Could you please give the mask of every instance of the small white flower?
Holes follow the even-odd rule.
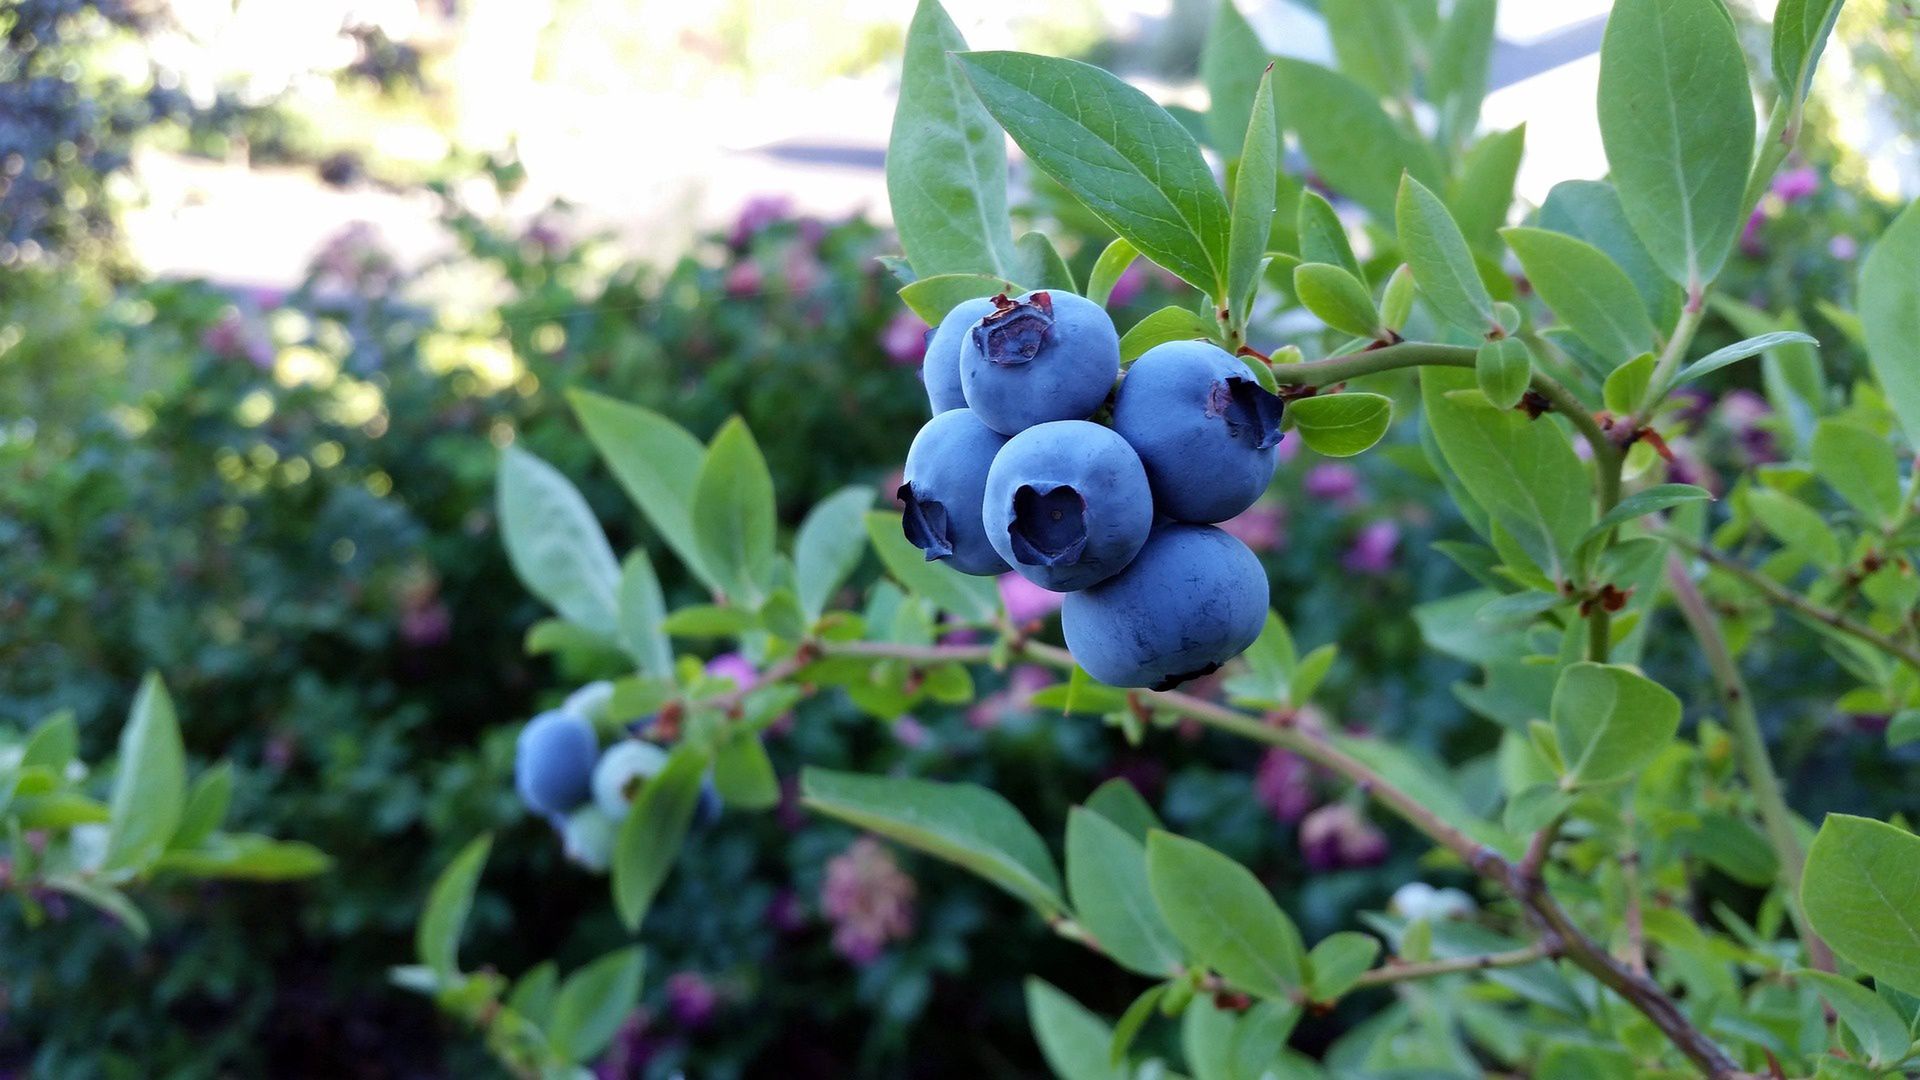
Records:
[[[1477,906],[1469,895],[1456,888],[1437,889],[1423,882],[1408,882],[1395,891],[1389,903],[1390,910],[1410,920],[1427,920],[1434,921],[1471,915]]]

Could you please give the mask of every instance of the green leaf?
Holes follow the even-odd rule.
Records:
[[[1499,408],[1510,409],[1518,403],[1529,387],[1532,375],[1531,357],[1524,342],[1511,337],[1483,341],[1476,354],[1475,373],[1478,387],[1491,403]]]
[[[46,877],[43,882],[46,887],[79,899],[97,908],[117,921],[138,939],[144,942],[150,935],[150,926],[144,915],[126,894],[115,888],[92,881],[63,874],[54,874]]]
[[[1886,733],[1887,745],[1891,748],[1920,740],[1920,708],[1911,708],[1900,711],[1891,718]]]
[[[703,564],[714,574],[727,598],[754,608],[764,599],[773,568],[776,521],[773,482],[765,460],[745,422],[735,416],[716,435],[702,463],[692,501],[692,520]]]
[[[1308,954],[1307,968],[1311,975],[1310,995],[1314,1001],[1331,1002],[1348,992],[1379,956],[1381,947],[1379,939],[1367,934],[1342,930],[1319,941]]]
[[[936,327],[954,307],[967,300],[1000,295],[1018,295],[1029,290],[1004,277],[973,274],[954,273],[922,277],[898,290],[897,295],[921,320]]]
[[[1274,219],[1276,204],[1276,179],[1281,165],[1279,129],[1275,116],[1270,70],[1261,77],[1234,183],[1227,262],[1227,289],[1224,303],[1236,317],[1235,325],[1244,324],[1250,312]]]
[[[1646,399],[1656,367],[1656,360],[1652,352],[1644,352],[1610,372],[1603,383],[1603,401],[1607,408],[1623,416],[1634,413]]]
[[[1550,421],[1533,421],[1514,410],[1496,410],[1460,403],[1449,394],[1475,385],[1472,371],[1431,367],[1422,369],[1421,384],[1427,423],[1446,463],[1468,494],[1496,520],[1549,576],[1558,580],[1593,516],[1587,474],[1566,436]]]
[[[653,900],[678,857],[696,809],[709,761],[705,750],[684,741],[671,751],[665,765],[643,788],[619,828],[611,861],[612,892],[618,916],[629,931],[638,930]]]
[[[1323,263],[1342,268],[1357,281],[1364,282],[1364,275],[1352,248],[1344,225],[1329,201],[1311,189],[1301,191],[1297,212],[1297,227],[1302,264]]]
[[[564,618],[601,637],[617,638],[620,568],[588,504],[567,478],[547,463],[511,445],[501,455],[497,499],[502,534],[512,566],[524,585]]]
[[[1819,566],[1829,568],[1838,565],[1841,559],[1840,545],[1833,532],[1819,513],[1797,499],[1775,489],[1755,487],[1747,491],[1745,496],[1748,507],[1768,533],[1785,546]]]
[[[1382,395],[1350,391],[1297,399],[1288,404],[1287,411],[1307,445],[1318,453],[1332,457],[1352,456],[1369,448],[1378,442],[1389,428],[1392,416],[1392,400]]]
[[[1654,260],[1669,278],[1697,293],[1716,277],[1742,224],[1742,200],[1754,149],[1755,119],[1745,59],[1732,22],[1719,0],[1618,0],[1609,18],[1602,45],[1598,96],[1601,133],[1611,174],[1627,217]]]
[[[1885,526],[1897,519],[1903,502],[1898,463],[1892,446],[1888,440],[1861,427],[1836,418],[1829,418],[1818,423],[1810,448],[1811,460],[1817,475],[1870,520]]]
[[[523,973],[514,984],[506,1000],[507,1008],[521,1015],[538,1027],[544,1028],[550,1020],[558,987],[557,966],[553,960],[545,960]]]
[[[1116,238],[1103,249],[1090,273],[1086,298],[1103,307],[1107,306],[1114,286],[1138,257],[1139,251],[1125,239]]]
[[[44,767],[56,776],[63,775],[69,763],[74,760],[78,747],[77,722],[72,711],[63,709],[47,717],[34,727],[25,743],[17,767],[21,770],[37,767]]]
[[[1206,126],[1212,144],[1226,162],[1236,161],[1241,157],[1244,138],[1247,134],[1258,87],[1271,58],[1260,39],[1239,10],[1235,0],[1219,0],[1201,51],[1200,76],[1210,95]]]
[[[1843,0],[1780,0],[1774,11],[1772,27],[1772,64],[1774,75],[1783,95],[1796,107],[1805,99],[1821,52],[1839,14]]]
[[[900,241],[918,278],[957,273],[1012,274],[1018,264],[1007,207],[1007,157],[1004,141],[950,54],[965,51],[967,43],[936,0],[920,0],[908,28],[899,93],[886,155],[886,177],[891,211]],[[931,324],[939,320],[922,315]]]
[[[1811,982],[1859,1041],[1869,1058],[1869,1066],[1886,1069],[1906,1058],[1913,1039],[1906,1025],[1892,1007],[1872,990],[1853,981],[1828,972],[1813,970],[1802,970],[1794,973],[1794,979]]]
[[[570,975],[559,988],[546,1029],[553,1050],[565,1060],[576,1064],[588,1061],[605,1049],[639,1000],[645,960],[640,946],[631,946],[611,952]]]
[[[310,877],[327,871],[333,864],[329,856],[309,844],[296,841],[279,841],[263,835],[247,833],[235,834],[215,833],[193,847],[169,849],[154,865],[155,870],[206,879],[214,878],[259,881],[283,881]]]
[[[1279,116],[1298,134],[1301,148],[1315,172],[1333,190],[1359,203],[1380,222],[1393,220],[1396,194],[1403,172],[1430,186],[1441,183],[1441,170],[1431,148],[1402,129],[1385,113],[1373,94],[1349,78],[1309,62],[1284,58],[1276,62],[1274,80]]]
[[[1000,611],[1000,598],[992,579],[965,575],[942,563],[926,561],[922,552],[904,538],[900,514],[884,511],[870,511],[865,515],[866,531],[885,568],[909,593],[926,598],[942,609],[971,621],[991,621]]]
[[[135,697],[119,742],[116,774],[110,804],[105,869],[139,872],[159,857],[176,830],[185,808],[187,779],[182,739],[173,704],[158,674],[148,674]]]
[[[1829,814],[1809,850],[1800,885],[1801,902],[1815,931],[1841,956],[1877,980],[1911,994],[1920,994],[1920,838],[1893,825],[1851,815]]]
[[[1581,661],[1563,668],[1554,690],[1550,712],[1551,721],[1570,784],[1604,784],[1628,778],[1659,755],[1675,737],[1681,715],[1680,701],[1672,692],[1627,667]]]
[[[1628,275],[1656,327],[1671,325],[1680,313],[1681,289],[1668,280],[1635,233],[1612,185],[1599,181],[1564,181],[1551,188],[1538,216],[1539,227],[1575,237],[1601,250]]]
[[[1124,779],[1116,777],[1101,784],[1086,800],[1085,808],[1105,818],[1119,827],[1138,843],[1144,845],[1148,834],[1154,830],[1163,828],[1159,818],[1134,786]]]
[[[636,547],[628,556],[621,573],[618,591],[618,613],[621,644],[642,673],[664,679],[673,677],[673,653],[666,629],[667,614],[665,599],[656,573],[644,549]]]
[[[1205,340],[1218,344],[1216,323],[1188,309],[1176,306],[1166,306],[1144,317],[1121,337],[1119,348],[1122,365],[1127,365],[1153,347],[1172,341]]]
[[[818,621],[835,594],[858,566],[867,548],[865,516],[873,501],[872,489],[862,486],[851,486],[840,490],[815,506],[801,523],[793,545],[798,599],[809,621]]]
[[[1920,444],[1920,199],[1902,211],[1874,245],[1861,270],[1857,304],[1868,344],[1868,358],[1873,372],[1910,443]]]
[[[1683,368],[1675,378],[1675,385],[1687,383],[1728,365],[1786,344],[1797,343],[1818,346],[1817,340],[1807,334],[1796,331],[1779,331],[1752,337],[1717,350]]]
[[[193,784],[187,797],[179,823],[169,842],[170,848],[191,848],[199,844],[220,827],[226,815],[231,799],[233,783],[233,769],[230,763],[223,761],[201,774]]]
[[[1403,330],[1411,313],[1415,292],[1411,267],[1402,263],[1390,276],[1384,289],[1380,306],[1382,321],[1387,328],[1397,333]]]
[[[716,789],[726,804],[750,811],[770,809],[780,802],[780,788],[777,776],[763,744],[757,733],[744,730],[721,742],[716,751],[713,768],[713,777]]]
[[[972,52],[958,57],[982,102],[1037,167],[1068,190],[1109,227],[1144,254],[1197,287],[1218,295],[1224,284],[1229,209],[1190,133],[1143,93],[1098,68],[1072,60],[1009,52]]]
[[[1339,69],[1382,98],[1400,98],[1410,93],[1413,73],[1409,58],[1408,28],[1399,13],[1404,0],[1321,0],[1321,11],[1333,46]]]
[[[459,971],[457,955],[458,947],[472,903],[475,889],[490,852],[491,834],[483,834],[467,844],[439,875],[430,890],[422,916],[416,930],[416,954],[422,964],[444,978],[454,977]]]
[[[1015,245],[1020,261],[1017,274],[1022,280],[1032,282],[1034,288],[1055,289],[1070,292],[1078,291],[1072,272],[1050,239],[1037,230],[1023,233]]]
[[[1239,864],[1199,843],[1163,832],[1153,832],[1147,839],[1147,870],[1152,892],[1170,929],[1189,954],[1243,990],[1262,996],[1285,999],[1302,983],[1303,947],[1295,927],[1252,873]]]
[[[1050,917],[1064,911],[1059,878],[1044,842],[1007,799],[983,787],[894,777],[866,776],[807,767],[802,773],[802,799],[813,810],[902,842],[978,874]]]
[[[661,624],[661,630],[673,636],[691,638],[719,638],[736,636],[758,628],[760,623],[754,613],[740,608],[717,605],[691,605],[672,612]]]
[[[1412,269],[1417,289],[1441,320],[1479,337],[1498,327],[1491,300],[1466,240],[1442,201],[1410,174],[1402,179],[1396,203],[1396,223],[1399,240]]]
[[[1289,631],[1278,614],[1270,610],[1258,638],[1242,655],[1248,670],[1226,680],[1226,689],[1235,702],[1258,708],[1279,708],[1292,704],[1292,682],[1298,665],[1297,652]]]
[[[1170,983],[1163,982],[1154,984],[1135,998],[1114,1027],[1109,1054],[1109,1062],[1117,1067],[1125,1061],[1129,1050],[1142,1027],[1150,1020],[1169,989]]]
[[[1149,887],[1143,844],[1101,814],[1081,807],[1070,810],[1066,836],[1066,872],[1069,895],[1075,916],[1116,964],[1150,978],[1167,978],[1179,974],[1185,959],[1179,944],[1160,915]]]
[[[1711,499],[1711,493],[1705,489],[1689,484],[1661,484],[1626,497],[1600,519],[1581,539],[1579,546],[1583,547],[1612,529],[1634,519],[1692,501]]]
[[[1480,109],[1487,90],[1495,27],[1495,0],[1455,0],[1440,33],[1439,41],[1433,51],[1426,84],[1426,97],[1439,108],[1439,130],[1445,145],[1456,146],[1464,142],[1478,126]]]
[[[1303,305],[1329,327],[1347,334],[1371,340],[1385,338],[1381,316],[1371,296],[1358,278],[1340,267],[1322,263],[1302,263],[1294,268],[1293,277],[1295,292]]]
[[[718,587],[700,561],[691,515],[694,486],[707,450],[693,435],[661,414],[588,391],[575,389],[567,395],[589,438],[628,495],[690,573],[712,589]]]
[[[1112,1032],[1103,1020],[1060,991],[1037,977],[1029,977],[1024,985],[1029,1021],[1048,1067],[1062,1080],[1126,1080],[1130,1071],[1111,1062]]]
[[[1500,233],[1518,258],[1529,283],[1562,322],[1610,367],[1652,349],[1657,334],[1638,291],[1626,272],[1602,250],[1576,237],[1539,228],[1509,228]]]
[[[1464,236],[1476,249],[1490,249],[1497,243],[1499,230],[1506,222],[1519,166],[1524,152],[1525,128],[1524,123],[1506,131],[1490,133],[1472,146],[1465,155],[1459,176],[1449,189],[1448,205]]]

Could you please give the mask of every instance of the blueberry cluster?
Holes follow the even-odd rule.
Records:
[[[644,787],[666,765],[667,753],[663,748],[634,736],[619,738],[602,750],[594,721],[607,710],[611,685],[596,682],[571,695],[560,707],[543,712],[529,721],[518,736],[514,763],[516,790],[529,811],[548,820],[562,837],[568,857],[593,870],[605,869],[615,833]],[[718,816],[721,806],[711,780],[702,787],[696,820],[707,823]]]
[[[953,308],[929,336],[923,375],[934,416],[911,443],[900,489],[905,535],[927,555],[971,575],[997,575],[1011,569],[1044,589],[1066,593],[1061,613],[1067,645],[1086,672],[1109,685],[1165,689],[1211,671],[1252,644],[1264,625],[1269,585],[1254,553],[1215,525],[1244,511],[1266,490],[1276,467],[1282,400],[1259,385],[1240,359],[1199,340],[1164,343],[1143,353],[1120,379],[1119,339],[1102,307],[1078,295],[1051,290],[967,301]],[[1093,422],[1111,399],[1110,422]]]

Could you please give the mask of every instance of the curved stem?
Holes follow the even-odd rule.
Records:
[[[1772,765],[1749,690],[1733,658],[1718,621],[1679,556],[1668,555],[1668,582],[1678,607],[1693,632],[1709,665],[1738,749],[1742,769],[1755,798],[1766,833],[1779,861],[1778,882],[1793,910],[1811,960],[1824,970],[1832,970],[1832,954],[1798,911],[1797,892],[1805,858],[1778,775]]]
[[[1715,1042],[1691,1022],[1657,983],[1628,967],[1577,926],[1550,893],[1537,873],[1522,873],[1520,865],[1473,839],[1346,750],[1332,736],[1288,723],[1275,723],[1178,691],[1142,692],[1139,697],[1145,704],[1251,740],[1284,748],[1350,781],[1457,857],[1469,868],[1515,898],[1542,933],[1542,946],[1555,950],[1613,990],[1651,1020],[1694,1065],[1713,1080],[1735,1080],[1745,1075]],[[899,646],[881,642],[808,642],[799,655],[906,659],[912,662],[978,662],[993,656],[991,645]],[[1074,662],[1067,649],[1024,640],[1012,650],[1015,655],[1061,669],[1072,669]],[[805,664],[785,668],[789,674]]]
[[[1352,984],[1356,989],[1381,986],[1408,980],[1508,967],[1521,966],[1557,955],[1556,950],[1543,942],[1508,951],[1414,963],[1389,963],[1365,972]]]
[[[1770,600],[1794,611],[1804,617],[1869,645],[1920,672],[1920,651],[1832,609],[1815,604],[1792,590],[1727,555],[1679,534],[1667,533],[1663,537],[1679,548],[1722,570],[1764,595]]]

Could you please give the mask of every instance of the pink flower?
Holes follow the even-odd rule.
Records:
[[[678,972],[668,978],[666,988],[667,998],[675,1019],[682,1025],[689,1028],[703,1027],[711,1020],[719,1005],[719,994],[709,982],[696,972]]]
[[[893,724],[892,731],[895,738],[901,745],[910,750],[922,750],[932,742],[932,736],[929,730],[916,718],[910,715],[902,715]]]
[[[1295,437],[1283,437],[1277,449],[1277,459],[1281,465],[1290,463],[1298,457],[1302,443],[1301,438]]]
[[[1303,480],[1303,489],[1306,495],[1313,499],[1347,503],[1361,492],[1361,479],[1357,470],[1343,462],[1326,462],[1311,466]]]
[[[737,652],[728,652],[716,656],[707,662],[704,669],[708,676],[731,680],[736,690],[744,692],[755,688],[760,682],[759,672],[750,661]]]
[[[220,320],[206,331],[202,338],[202,345],[210,352],[223,359],[247,361],[260,370],[271,370],[274,360],[274,353],[271,341],[264,326],[242,314],[240,309],[229,307],[222,314]]]
[[[1766,219],[1765,210],[1756,208],[1743,227],[1739,239],[1739,248],[1742,254],[1750,258],[1759,258],[1765,256],[1766,248],[1759,235]]]
[[[921,363],[925,353],[930,328],[910,311],[902,311],[890,320],[882,332],[880,342],[891,362],[898,366],[915,366]]]
[[[1219,524],[1223,530],[1240,540],[1256,553],[1276,550],[1284,542],[1285,534],[1285,513],[1278,504],[1262,500],[1239,515]]]
[[[1771,184],[1771,192],[1787,203],[1795,202],[1812,196],[1819,190],[1821,179],[1819,172],[1810,166],[1804,166],[1779,173]]]
[[[729,267],[724,277],[724,289],[729,296],[740,297],[754,295],[761,291],[763,283],[763,274],[756,262],[748,259],[736,263]]]
[[[1045,617],[1061,608],[1063,595],[1045,589],[1017,573],[1009,572],[999,576],[997,580],[999,592],[1009,619],[1018,626]]]
[[[1139,296],[1146,286],[1148,273],[1145,265],[1137,259],[1123,271],[1110,290],[1108,304],[1109,309],[1123,307]]]
[[[821,893],[822,912],[834,925],[833,944],[837,952],[859,967],[876,960],[887,945],[908,936],[913,930],[916,887],[912,878],[900,869],[886,848],[873,838],[864,835],[828,863]]]
[[[781,934],[793,934],[804,928],[807,921],[807,914],[797,894],[791,888],[781,888],[768,903],[766,917],[770,925]]]
[[[444,603],[436,599],[427,603],[409,608],[402,613],[399,625],[399,636],[403,642],[416,648],[429,648],[447,643],[451,637],[451,612]]]
[[[1828,245],[1828,252],[1831,257],[1840,261],[1851,261],[1858,255],[1859,247],[1857,240],[1851,236],[1839,233],[1830,239]]]
[[[786,195],[763,195],[750,198],[741,208],[730,233],[729,242],[736,248],[744,247],[759,231],[786,218],[791,211],[791,201]]]
[[[1027,664],[1014,667],[1009,673],[1007,686],[1003,690],[981,697],[968,711],[968,723],[977,730],[987,730],[995,727],[1010,715],[1029,708],[1032,696],[1041,689],[1054,684],[1055,679],[1051,671],[1038,665]]]
[[[1309,768],[1305,760],[1290,751],[1274,748],[1267,751],[1260,763],[1254,783],[1255,799],[1281,822],[1290,823],[1300,820],[1315,804]]]
[[[1382,575],[1392,571],[1394,564],[1394,558],[1400,538],[1400,530],[1397,524],[1388,518],[1367,524],[1360,532],[1342,557],[1342,566],[1351,572],[1373,575]]]
[[[1316,809],[1303,819],[1298,830],[1303,859],[1312,870],[1329,870],[1377,865],[1385,859],[1388,849],[1386,836],[1351,806],[1340,802]]]

